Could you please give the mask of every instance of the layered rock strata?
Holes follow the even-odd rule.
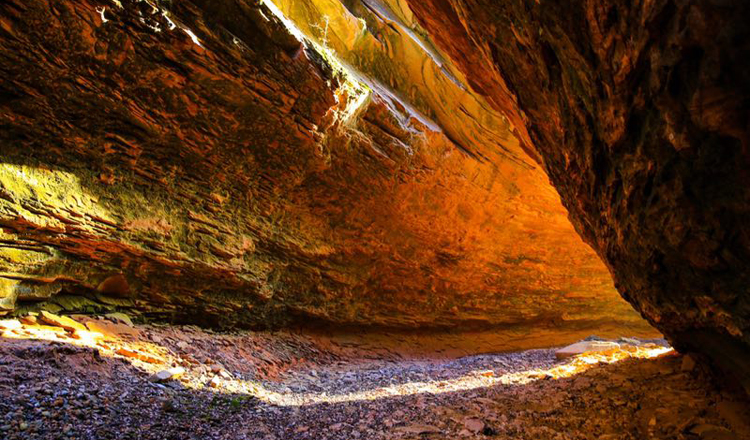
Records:
[[[615,292],[607,269],[575,233],[547,176],[520,142],[516,126],[499,111],[478,112],[488,102],[465,86],[459,71],[423,52],[442,73],[432,92],[422,84],[409,96],[405,78],[425,84],[414,72],[387,77],[351,71],[326,46],[307,40],[274,15],[276,7],[244,0],[178,2],[13,0],[0,7],[0,287],[0,303],[8,313],[37,308],[78,311],[120,308],[170,319],[217,325],[271,326],[314,322],[402,327],[513,326],[523,333],[540,329],[580,329],[604,323],[630,329],[628,333],[648,333],[648,327]],[[448,104],[436,105],[444,83],[464,106],[465,112]]]

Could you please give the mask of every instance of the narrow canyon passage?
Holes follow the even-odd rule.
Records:
[[[517,352],[473,354],[465,347],[481,348],[481,341],[488,345],[508,335],[486,334],[413,335],[400,333],[342,334],[287,332],[243,332],[219,333],[181,326],[131,326],[121,317],[79,318],[91,331],[77,329],[71,338],[62,327],[25,323],[6,330],[0,343],[0,431],[5,439],[261,439],[433,439],[482,438],[516,439],[725,439],[750,438],[750,420],[744,396],[722,387],[691,358],[678,355],[662,340],[621,339],[604,350],[558,359],[553,348]]]

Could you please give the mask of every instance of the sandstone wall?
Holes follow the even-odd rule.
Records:
[[[412,328],[514,326],[522,331],[581,329],[603,324],[624,329],[621,333],[649,333],[648,327],[615,292],[607,268],[573,230],[557,194],[519,137],[518,128],[467,86],[458,69],[414,48],[414,38],[398,33],[383,33],[380,47],[371,40],[359,49],[379,62],[358,64],[360,75],[350,74],[316,43],[301,44],[264,4],[241,0],[174,2],[151,6],[148,2],[11,0],[0,8],[0,303],[7,312],[40,308],[75,311],[121,308],[156,317],[217,325],[274,326],[296,323],[361,324]],[[367,70],[389,59],[376,51],[390,48],[412,62],[403,68]],[[369,15],[366,33],[393,25],[388,17]]]

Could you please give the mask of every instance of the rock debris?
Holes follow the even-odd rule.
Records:
[[[5,320],[0,325],[0,438],[11,440],[136,439],[328,440],[497,438],[502,439],[721,439],[748,438],[747,401],[711,380],[703,365],[656,342],[621,338],[610,352],[585,353],[566,359],[557,359],[556,349],[468,355],[458,358],[410,356],[384,346],[375,351],[351,338],[345,343],[313,334],[246,332],[218,333],[189,326],[130,325],[120,320],[77,317],[84,326],[97,332]],[[650,359],[642,353],[664,353]]]

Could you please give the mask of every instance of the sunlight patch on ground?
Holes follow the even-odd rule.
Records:
[[[48,325],[22,325],[16,328],[7,323],[15,321],[13,320],[0,321],[0,329],[5,328],[0,335],[4,338],[11,339],[36,340],[42,341],[61,342],[80,347],[84,347],[98,350],[101,355],[107,357],[120,357],[128,359],[132,364],[142,370],[153,373],[160,370],[172,360],[168,350],[160,345],[136,340],[132,341],[126,340],[117,336],[93,331],[81,330],[67,331],[60,327]]]
[[[621,361],[629,358],[644,359],[653,358],[667,353],[674,350],[670,347],[647,347],[625,346],[621,348],[598,352],[590,352],[575,356],[565,363],[554,367],[545,372],[554,379],[570,377],[587,370],[599,364],[609,364]]]
[[[420,382],[410,382],[344,394],[282,392],[271,390],[259,382],[226,377],[208,382],[187,379],[181,382],[186,388],[200,390],[204,389],[220,393],[249,395],[269,404],[279,406],[299,406],[375,400],[385,398],[464,391],[501,385],[523,385],[542,379],[560,379],[573,376],[602,364],[609,364],[632,358],[637,359],[648,359],[670,352],[671,348],[651,345],[627,346],[600,352],[588,352],[560,362],[550,368],[504,373],[491,370],[475,370],[457,378]],[[142,371],[153,374],[178,363],[179,357],[163,346],[129,337],[122,338],[116,335],[76,329],[72,331],[45,325],[26,325],[14,320],[0,321],[3,338],[54,341],[99,350],[101,356],[123,358]]]
[[[357,401],[377,400],[382,398],[411,396],[421,394],[437,394],[470,390],[501,385],[523,385],[542,379],[559,379],[573,376],[601,364],[609,364],[631,358],[642,359],[654,358],[673,350],[667,347],[648,348],[642,347],[629,347],[625,349],[618,349],[596,353],[585,353],[570,359],[561,364],[549,369],[538,369],[497,375],[493,370],[475,371],[454,379],[425,382],[414,382],[383,387],[349,394],[329,395],[325,393],[280,393],[268,390],[256,384],[238,381],[226,384],[226,392],[250,394],[270,404],[281,406],[299,406],[326,403],[330,404]]]

